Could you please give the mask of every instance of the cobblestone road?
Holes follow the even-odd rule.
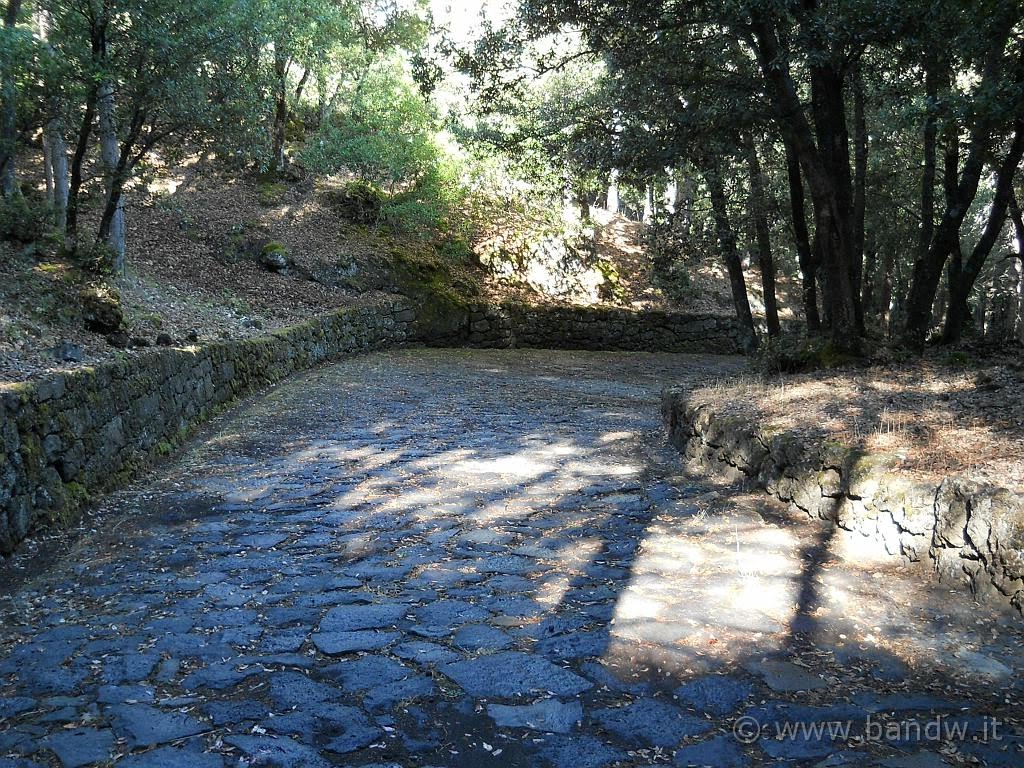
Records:
[[[683,473],[679,455],[667,446],[658,415],[658,392],[665,383],[726,376],[737,362],[666,355],[523,352],[399,351],[358,358],[296,378],[216,422],[180,459],[140,486],[112,497],[109,512],[63,558],[1,601],[0,767],[114,765],[124,768],[220,768],[224,766],[641,766],[880,765],[895,768],[966,764],[1023,766],[1020,717],[1021,623],[954,598],[893,563],[859,559],[853,548],[806,520],[793,519],[762,497]]]

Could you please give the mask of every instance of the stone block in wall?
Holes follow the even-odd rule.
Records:
[[[783,469],[783,474],[794,477],[803,469],[812,469],[812,464],[809,459],[808,450],[800,439],[789,433],[782,432],[774,435],[770,438],[769,453],[774,463]]]
[[[935,504],[936,514],[936,524],[933,540],[933,546],[943,548],[963,548],[967,540],[967,524],[969,516],[970,491],[966,492],[963,484],[946,478],[940,485],[937,491]]]
[[[845,491],[843,478],[838,469],[830,465],[825,465],[825,467],[817,473],[817,481],[822,497],[839,498],[846,495]]]
[[[900,536],[900,531],[890,513],[887,511],[878,515],[875,521],[875,529],[887,553],[892,556],[898,556],[902,554],[902,550]]]
[[[1004,489],[999,489],[992,492],[989,550],[994,567],[994,574],[999,584],[1007,590],[1017,591],[1024,578],[1024,503],[1020,498]]]
[[[936,492],[936,485],[907,478],[894,473],[886,473],[879,479],[878,490],[873,499],[873,505],[881,512],[887,512],[892,519],[904,529],[917,533],[932,532],[935,526],[934,515]]]
[[[64,374],[58,374],[42,380],[37,385],[35,389],[35,399],[39,402],[45,402],[63,397],[65,390],[65,378]]]
[[[901,531],[900,536],[900,552],[904,558],[911,562],[919,562],[927,558],[930,547],[928,539],[928,534],[917,534],[907,531]]]

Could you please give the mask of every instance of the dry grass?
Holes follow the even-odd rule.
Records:
[[[750,374],[697,390],[694,397],[721,412],[748,418],[771,432],[791,431],[810,441],[834,441],[872,451],[893,453],[901,457],[900,471],[923,479],[954,475],[1015,489],[1024,489],[1024,372],[1024,367],[1018,359],[989,360],[968,371],[951,367],[936,359],[867,369],[812,373],[768,379]]]

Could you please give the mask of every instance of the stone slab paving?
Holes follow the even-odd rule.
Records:
[[[685,472],[658,422],[658,393],[663,384],[727,377],[740,361],[672,355],[407,350],[354,359],[296,378],[219,420],[177,461],[108,502],[73,548],[0,600],[0,767],[105,765],[139,768],[274,766],[688,766],[1024,766],[1020,725],[1021,621],[953,597],[910,568],[857,555],[855,543],[770,504],[764,497]]]

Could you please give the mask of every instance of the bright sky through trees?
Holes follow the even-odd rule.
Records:
[[[430,7],[437,27],[448,27],[452,41],[460,44],[471,41],[480,35],[482,18],[486,18],[495,24],[510,19],[516,8],[506,0],[431,0]]]

